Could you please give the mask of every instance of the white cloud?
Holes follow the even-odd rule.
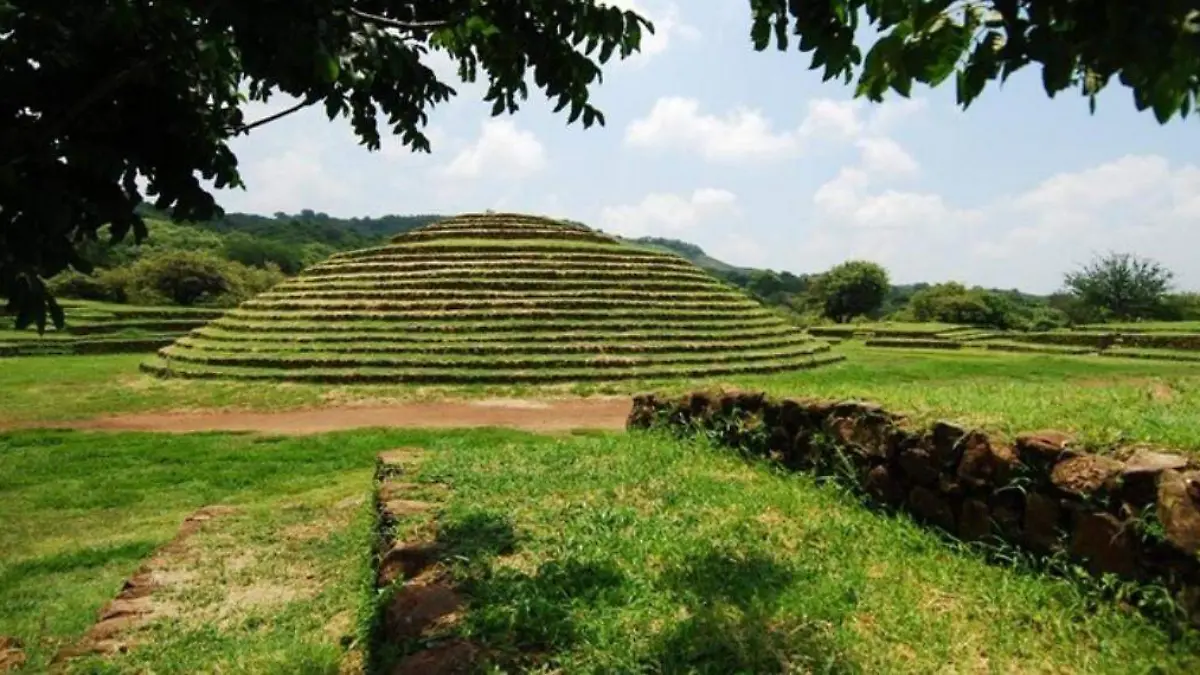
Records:
[[[887,103],[875,107],[872,117],[864,116],[862,102],[819,99],[809,102],[807,114],[794,129],[776,130],[771,121],[758,109],[739,106],[722,115],[703,112],[699,100],[668,95],[658,99],[646,116],[632,121],[625,129],[625,144],[631,147],[692,152],[712,161],[766,160],[798,155],[811,143],[862,139],[864,152],[870,152],[880,168],[910,173],[916,170],[915,162],[894,142],[881,137],[878,130],[885,129],[896,120],[920,108],[922,103],[910,101],[900,104]]]
[[[842,139],[856,138],[863,133],[864,124],[860,117],[863,105],[861,100],[845,100],[817,99],[809,102],[807,115],[800,126],[800,135],[807,137],[832,137]]]
[[[909,175],[917,173],[919,166],[915,159],[909,154],[894,140],[884,137],[871,137],[860,139],[857,144],[861,152],[861,159],[863,167],[869,173],[898,176]]]
[[[542,170],[547,164],[546,153],[542,144],[532,132],[518,129],[512,120],[504,119],[489,119],[482,123],[480,135],[476,142],[461,150],[440,172],[444,177],[459,179],[473,179],[485,176],[508,179],[520,179]]]
[[[681,20],[679,6],[673,2],[665,3],[657,3],[646,6],[639,0],[604,0],[604,4],[635,12],[649,20],[654,25],[654,34],[643,31],[641,40],[640,51],[622,62],[634,66],[642,66],[651,59],[666,52],[676,38],[691,41],[700,40],[701,34],[698,28]]]
[[[775,132],[760,111],[746,108],[738,108],[723,117],[702,113],[698,100],[679,97],[663,97],[657,101],[647,116],[633,121],[626,129],[625,140],[627,145],[644,148],[694,150],[707,159],[725,161],[753,158],[774,158],[794,153],[798,150],[799,136],[793,132]]]
[[[704,188],[693,191],[689,196],[670,193],[652,193],[647,195],[637,204],[604,207],[600,215],[601,229],[627,236],[674,235],[716,218],[734,215],[738,209],[736,195],[726,190],[713,188]]]
[[[260,213],[295,210],[298,203],[317,211],[339,212],[352,194],[351,188],[335,172],[328,169],[320,146],[312,143],[297,142],[294,146],[241,167],[241,172],[247,187],[245,193],[231,192],[220,199],[235,203],[237,209]]]
[[[868,191],[874,181],[869,170],[851,167],[842,169],[835,178],[820,186],[814,194],[813,201],[822,218],[822,226],[871,230],[891,229],[896,230],[908,229],[921,232],[926,232],[957,223],[967,223],[977,220],[978,214],[957,209],[947,204],[941,196],[930,193],[906,192],[888,189],[875,193]]]
[[[857,167],[846,167],[814,193],[813,202],[820,220],[808,233],[805,257],[812,267],[821,268],[849,258],[869,258],[886,265],[898,281],[957,279],[972,283],[1042,292],[1057,290],[1066,271],[1107,250],[1126,251],[1156,259],[1179,273],[1181,285],[1195,287],[1200,281],[1194,270],[1193,253],[1200,245],[1200,169],[1193,165],[1172,166],[1165,158],[1155,155],[1126,156],[1087,169],[1056,174],[1016,194],[1001,196],[974,206],[955,205],[936,193],[899,191],[886,186],[886,176]]]
[[[873,107],[874,114],[871,120],[867,123],[870,133],[879,135],[886,134],[891,131],[893,127],[909,117],[925,110],[927,106],[927,100],[919,98],[891,98],[886,103]]]
[[[720,252],[721,260],[735,265],[757,267],[766,266],[769,258],[769,249],[751,236],[745,234],[732,232],[726,234],[712,250]]]

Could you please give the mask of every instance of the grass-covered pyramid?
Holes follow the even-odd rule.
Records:
[[[832,360],[824,343],[815,342],[758,303],[679,256],[634,247],[582,226],[524,215],[491,213],[456,216],[394,238],[389,245],[335,255],[164,349],[142,369],[181,377],[259,379],[328,382],[527,382],[706,376],[799,369]]]

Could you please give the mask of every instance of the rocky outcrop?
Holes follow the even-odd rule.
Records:
[[[943,421],[924,429],[874,403],[858,401],[773,400],[758,392],[698,392],[677,399],[645,394],[634,397],[628,428],[667,428],[681,434],[701,432],[718,442],[781,463],[789,468],[839,476],[852,482],[877,504],[909,510],[921,521],[969,541],[1005,542],[1045,556],[1064,552],[1096,574],[1114,574],[1127,579],[1161,583],[1172,589],[1183,611],[1200,626],[1200,462],[1187,456],[1141,447],[1101,455],[1085,452],[1069,434],[1049,429],[1020,435],[1013,441]]]

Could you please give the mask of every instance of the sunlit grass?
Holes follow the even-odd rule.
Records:
[[[342,519],[321,537],[300,541],[280,535],[327,519],[346,498],[363,497],[370,488],[373,453],[403,444],[429,449],[416,481],[440,481],[451,488],[437,530],[456,553],[452,570],[469,601],[460,629],[504,665],[574,673],[649,672],[1113,672],[1195,672],[1200,666],[1200,646],[1194,637],[1174,641],[1147,619],[1096,597],[1070,582],[988,564],[977,554],[952,546],[902,516],[882,516],[832,486],[744,461],[725,451],[644,434],[541,437],[512,432],[386,433],[369,431],[293,439],[208,434],[178,437],[23,431],[0,439],[0,634],[15,635],[31,646],[31,672],[39,672],[58,646],[72,643],[145,556],[172,536],[181,518],[203,504],[234,504],[241,511],[197,535],[190,557],[202,568],[189,590],[172,594],[180,613],[143,634],[142,645],[110,662],[121,672],[333,672],[342,652],[337,633],[326,630],[332,617],[358,613],[370,600],[362,586],[370,540],[363,517]],[[301,562],[316,578],[278,604],[229,609],[229,589],[287,581]]]

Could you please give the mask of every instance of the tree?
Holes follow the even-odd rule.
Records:
[[[1160,309],[1165,295],[1172,285],[1173,273],[1155,261],[1126,253],[1110,253],[1098,257],[1078,270],[1067,274],[1065,278],[1065,287],[1085,305],[1099,310],[1105,315],[1121,320],[1139,319],[1154,316]]]
[[[823,274],[816,280],[814,292],[821,300],[825,315],[839,323],[844,323],[856,316],[868,314],[881,306],[890,286],[887,271],[878,264],[866,261],[849,261],[833,268]]]
[[[1160,122],[1188,115],[1200,95],[1200,10],[1195,0],[1161,0],[1157,2],[1114,2],[1110,0],[835,0],[800,2],[793,0],[751,0],[754,47],[761,52],[773,43],[781,50],[788,49],[790,28],[800,51],[812,52],[811,69],[824,68],[823,79],[843,78],[848,84],[858,71],[856,93],[878,102],[889,89],[907,97],[914,81],[936,86],[954,77],[958,103],[966,109],[992,80],[1003,80],[1032,63],[1041,64],[1043,88],[1050,97],[1073,87],[1086,97],[1093,112],[1097,95],[1114,78],[1131,89],[1137,110],[1151,109]],[[865,55],[857,42],[864,31],[879,34]]]
[[[623,58],[638,50],[643,29],[654,28],[639,14],[585,0],[236,0],[109,0],[101,3],[60,0],[0,0],[0,201],[0,289],[20,325],[62,321],[62,312],[46,293],[43,281],[67,268],[90,271],[77,246],[105,234],[116,242],[132,232],[139,240],[147,231],[137,209],[146,194],[157,208],[184,220],[208,220],[221,213],[206,185],[221,188],[243,185],[228,141],[303,108],[320,105],[329,118],[347,117],[362,145],[378,150],[382,126],[413,151],[431,149],[422,130],[430,110],[457,93],[428,66],[430,51],[449,57],[468,82],[485,76],[493,115],[516,111],[532,84],[585,127],[605,122],[602,113],[590,103],[590,92],[601,77],[600,66],[616,54]],[[266,101],[279,92],[295,97],[297,104],[258,120],[244,118],[245,101]]]
[[[228,264],[211,254],[186,251],[168,251],[144,257],[128,269],[132,289],[127,289],[127,293],[140,295],[142,304],[173,304],[189,306],[229,293],[232,289],[232,283],[227,272]]]
[[[1034,312],[1030,302],[1023,300],[1020,292],[991,290],[979,287],[968,288],[957,282],[948,282],[925,287],[913,294],[909,303],[909,312],[914,320],[921,322],[938,322],[991,327],[1006,330],[1027,325]],[[1044,323],[1050,319],[1044,314],[1040,320]]]
[[[76,245],[105,233],[114,240],[145,234],[137,208],[146,193],[157,207],[185,220],[207,220],[220,211],[203,181],[219,188],[243,185],[228,140],[307,107],[320,106],[330,118],[345,117],[368,149],[380,148],[380,121],[409,148],[427,152],[430,144],[422,132],[430,110],[456,93],[426,63],[431,50],[447,56],[469,82],[486,75],[493,114],[516,111],[532,83],[585,128],[605,120],[589,96],[610,56],[626,57],[639,48],[642,31],[654,29],[641,15],[589,0],[109,0],[100,3],[59,0],[0,0],[0,284],[20,324],[63,318],[41,281],[65,269],[89,270]],[[1153,3],[1071,0],[750,0],[753,46],[787,48],[792,39],[826,78],[858,79],[855,94],[878,102],[889,89],[908,97],[914,81],[937,86],[954,76],[960,105],[966,107],[991,83],[1033,63],[1039,63],[1048,95],[1076,87],[1094,108],[1097,93],[1115,78],[1133,91],[1134,105],[1164,121],[1189,113],[1200,91],[1200,13],[1195,0],[1161,0]],[[300,102],[256,121],[243,118],[243,102],[267,100],[280,92]],[[874,42],[864,55],[862,35]]]

